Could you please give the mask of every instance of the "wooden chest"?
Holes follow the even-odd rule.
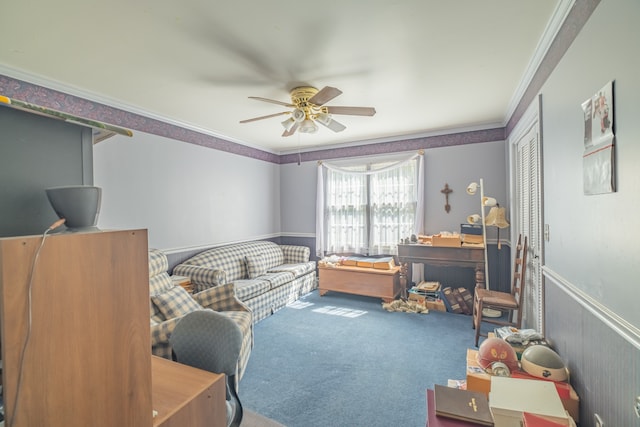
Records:
[[[388,270],[384,270],[369,268],[342,266],[333,267],[325,266],[319,266],[319,292],[321,296],[326,294],[329,291],[334,291],[366,296],[382,298],[383,302],[391,302],[400,294],[400,282],[399,277],[400,267],[394,267]]]

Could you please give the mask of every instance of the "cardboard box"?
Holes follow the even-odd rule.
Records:
[[[408,294],[408,299],[412,301],[415,301],[420,304],[425,305],[426,300],[426,296],[420,293],[409,291]]]
[[[440,234],[432,235],[432,246],[437,247],[461,247],[462,242],[461,241],[460,235],[444,236]]]
[[[477,358],[478,351],[473,349],[467,349],[467,366],[466,370],[467,390],[482,392],[488,396],[491,389],[491,375],[485,372],[483,368],[478,363],[476,358]]]
[[[418,235],[418,241],[419,243],[428,245],[432,245],[432,240],[433,236],[431,235]]]
[[[427,299],[426,304],[427,309],[431,310],[447,312],[446,307],[443,301],[441,300],[428,300]]]
[[[467,383],[467,389],[474,391],[484,392],[488,395],[491,390],[491,380],[492,376],[488,374],[481,368],[476,359],[478,351],[473,349],[467,349],[467,371],[466,375]],[[555,384],[562,404],[565,409],[577,424],[579,421],[579,397],[573,387],[569,383],[549,381]],[[524,371],[519,371],[512,374],[513,378],[532,379],[540,381],[547,381],[531,376]]]
[[[553,382],[494,376],[491,379],[491,391],[489,395],[489,403],[496,427],[520,427],[524,412],[545,416],[564,425],[568,425],[568,416],[557,392]]]
[[[439,299],[435,300],[431,300],[427,298],[427,296],[419,291],[412,291],[414,290],[408,292],[408,298],[410,301],[414,301],[424,306],[429,310],[442,311],[447,311],[446,307],[443,301]]]

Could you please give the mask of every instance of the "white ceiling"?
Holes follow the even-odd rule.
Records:
[[[516,105],[539,55],[556,9],[567,0],[454,0],[327,0],[323,1],[279,0],[207,1],[203,0],[113,1],[66,0],[61,2],[22,0],[5,3],[0,14],[0,73],[208,133],[221,138],[278,153],[371,140],[385,140],[504,125]],[[298,85],[335,86],[344,93],[325,105],[375,107],[378,113],[374,117],[333,116],[348,128],[337,134],[321,126],[317,133],[282,137],[284,116],[243,124],[239,120],[286,111],[286,107],[247,98],[255,96],[290,102],[289,90]]]

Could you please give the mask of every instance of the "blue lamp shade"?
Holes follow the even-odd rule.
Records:
[[[66,186],[49,188],[45,190],[50,203],[58,216],[65,219],[65,225],[72,231],[87,231],[98,230],[96,226],[101,203],[101,187],[79,185],[77,186]]]

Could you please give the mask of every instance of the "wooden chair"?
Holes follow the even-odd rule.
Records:
[[[478,288],[475,289],[473,308],[473,327],[475,330],[475,345],[477,348],[480,335],[487,336],[486,334],[481,333],[481,323],[485,322],[503,326],[512,326],[516,328],[521,328],[523,299],[526,267],[527,259],[527,236],[524,237],[524,242],[522,242],[522,235],[520,235],[517,242],[512,281],[511,292],[503,292]],[[483,309],[487,308],[503,312],[507,312],[507,319],[504,318],[504,313],[498,318],[483,316]],[[518,312],[514,320],[514,312]]]

